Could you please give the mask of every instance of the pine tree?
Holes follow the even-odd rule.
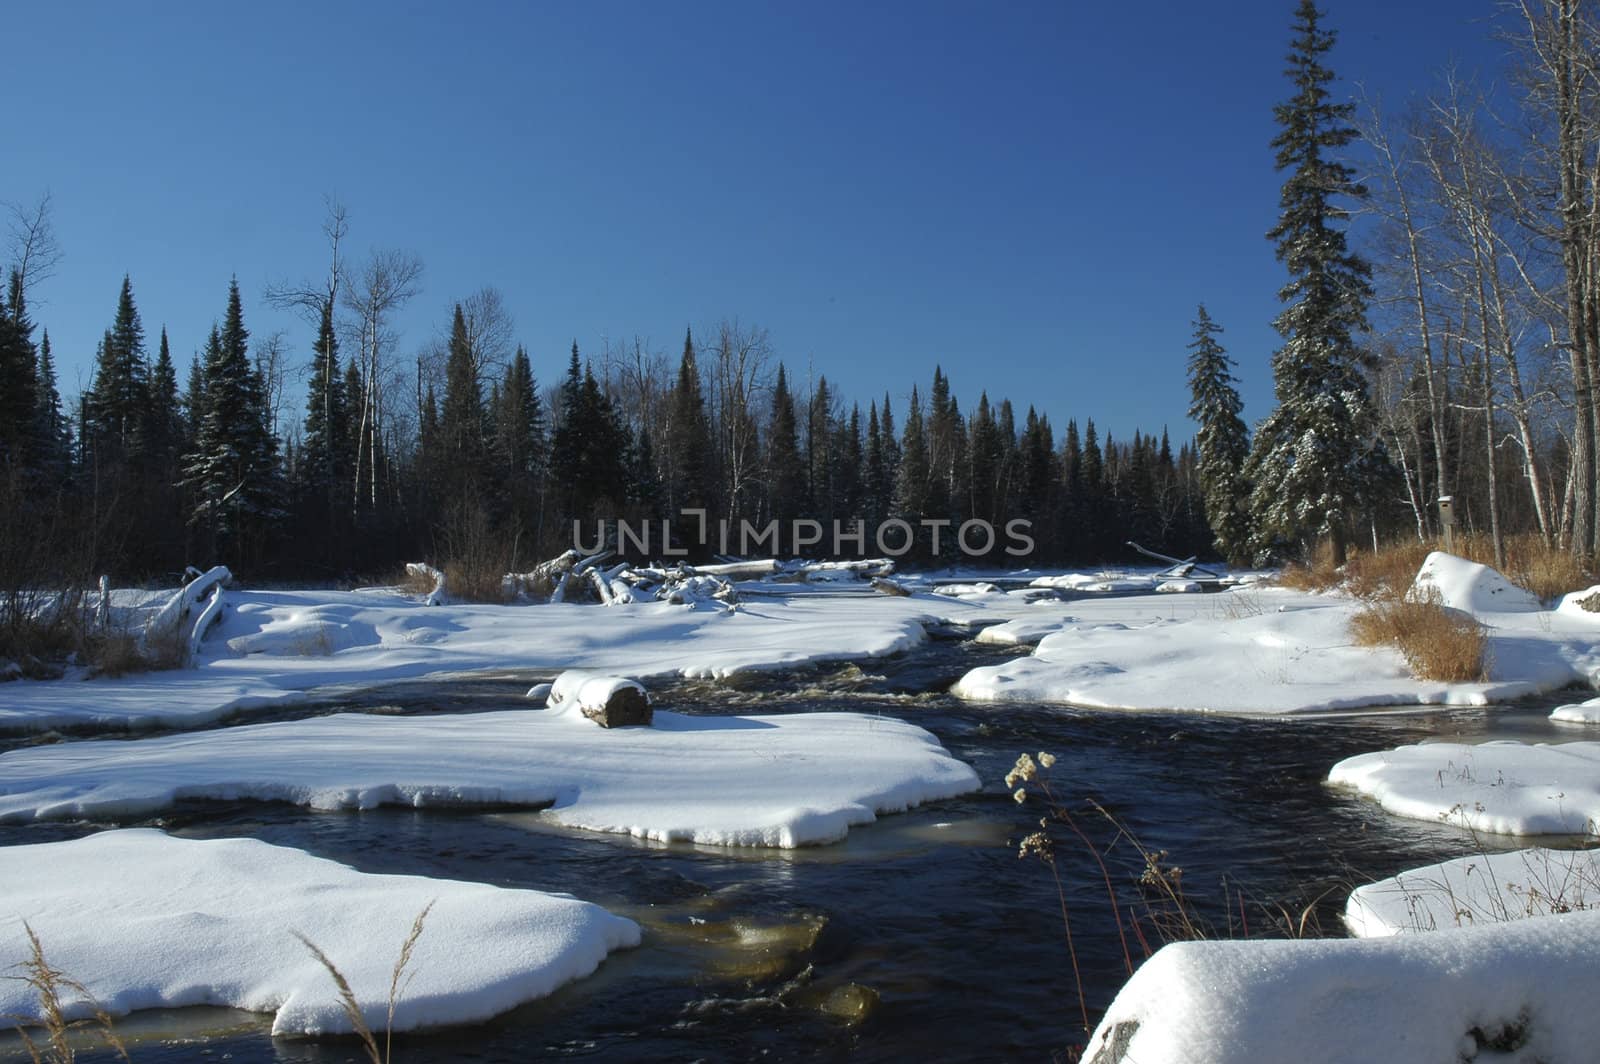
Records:
[[[28,320],[19,272],[12,271],[8,298],[0,292],[0,460],[4,469],[30,479],[38,473],[44,445],[39,389],[37,356],[31,339],[32,323]]]
[[[277,516],[276,445],[268,427],[264,383],[248,356],[248,331],[244,328],[240,295],[236,279],[230,282],[228,306],[221,331],[214,327],[206,345],[203,369],[203,396],[194,447],[185,464],[185,481],[195,503],[190,519],[207,536],[209,548],[247,563],[258,554],[268,521]]]
[[[49,477],[64,477],[69,469],[72,443],[70,426],[63,410],[48,331],[44,330],[39,347],[36,378],[36,397],[38,404],[38,422],[42,446],[39,462],[40,470]]]
[[[806,508],[806,471],[799,452],[795,408],[788,386],[785,367],[780,363],[774,388],[767,437],[768,511],[771,517],[782,523],[784,541],[787,542],[787,530],[791,521],[803,515]]]
[[[1286,306],[1273,323],[1285,343],[1272,357],[1277,407],[1258,427],[1245,474],[1253,486],[1250,500],[1258,549],[1324,535],[1330,539],[1335,564],[1342,564],[1350,523],[1372,502],[1388,468],[1363,372],[1371,360],[1354,339],[1366,329],[1366,303],[1371,294],[1369,265],[1347,247],[1344,226],[1349,212],[1335,200],[1359,200],[1367,194],[1350,167],[1330,157],[1358,135],[1350,123],[1354,105],[1332,102],[1328,88],[1335,76],[1321,61],[1334,44],[1335,33],[1321,28],[1314,0],[1300,0],[1286,73],[1295,88],[1290,99],[1273,110],[1281,131],[1274,139],[1277,170],[1289,173],[1281,189],[1279,221],[1269,233],[1290,277],[1278,296]]]
[[[666,437],[668,469],[667,502],[670,510],[711,506],[714,497],[711,436],[701,385],[692,333],[686,329],[685,343],[676,382],[669,395]]]
[[[442,459],[453,473],[449,480],[446,498],[452,500],[481,498],[486,450],[484,436],[484,408],[462,307],[457,303],[454,312],[445,371],[445,392],[440,418],[440,443]]]
[[[306,494],[322,503],[317,509],[326,521],[339,509],[331,501],[342,493],[348,473],[347,445],[350,432],[348,403],[341,371],[331,301],[324,300],[321,309],[317,338],[313,345],[304,426],[299,479]]]
[[[1194,339],[1189,345],[1188,373],[1191,395],[1189,415],[1200,427],[1196,438],[1198,475],[1206,517],[1218,550],[1229,560],[1244,559],[1249,535],[1249,515],[1246,505],[1248,489],[1241,476],[1248,451],[1247,429],[1239,415],[1243,407],[1231,372],[1234,363],[1216,337],[1224,330],[1211,319],[1203,303],[1194,322]]]
[[[164,327],[160,335],[157,360],[150,369],[147,385],[148,397],[142,413],[141,435],[142,447],[161,487],[170,487],[177,482],[178,463],[183,443],[183,420],[174,364],[171,357],[167,334]]]
[[[558,415],[551,448],[551,474],[559,518],[568,519],[579,516],[578,499],[579,482],[583,475],[582,456],[585,449],[584,436],[588,429],[583,423],[583,370],[576,341],[572,345],[569,366],[560,389]]]
[[[537,531],[540,525],[540,492],[547,458],[543,410],[527,351],[519,345],[509,367],[494,408],[495,450],[502,469],[505,497],[513,517],[520,525]],[[639,450],[643,449],[652,442],[646,436],[638,441]],[[648,460],[653,467],[653,454]]]
[[[138,430],[148,392],[148,376],[141,320],[133,298],[130,277],[124,275],[114,324],[101,341],[94,380],[85,401],[86,431],[88,442],[102,471],[113,472],[124,460],[136,460],[138,456]]]
[[[919,393],[914,385],[905,424],[895,489],[894,508],[897,516],[915,521],[928,513],[928,488],[930,477],[929,457]]]

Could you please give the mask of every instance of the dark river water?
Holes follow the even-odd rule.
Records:
[[[323,813],[276,805],[195,804],[149,823],[192,837],[248,836],[302,849],[372,872],[412,873],[571,893],[631,917],[646,928],[641,948],[613,954],[595,975],[481,1026],[396,1037],[395,1062],[518,1061],[561,1058],[668,1060],[1051,1060],[1086,1040],[1054,881],[1046,864],[1017,856],[1017,842],[1038,826],[1038,802],[1018,806],[1001,781],[1020,752],[1050,751],[1059,759],[1047,779],[1105,859],[1124,914],[1141,912],[1138,853],[1086,800],[1101,803],[1146,847],[1179,868],[1195,917],[1217,935],[1276,934],[1283,910],[1332,936],[1350,886],[1412,866],[1470,852],[1475,843],[1454,829],[1398,819],[1321,783],[1331,764],[1345,756],[1429,737],[1581,739],[1545,720],[1548,706],[1270,720],[963,704],[942,692],[969,667],[1016,656],[1018,650],[945,639],[893,660],[757,677],[734,686],[683,681],[652,684],[659,705],[697,714],[839,710],[887,714],[925,726],[981,774],[984,791],[855,828],[842,844],[797,851],[712,849],[550,829],[531,813],[420,812],[408,809]],[[138,1014],[118,1022],[135,1061],[331,1062],[364,1059],[353,1042],[271,1039],[268,1018],[212,1008]],[[1061,832],[1057,852],[1090,1019],[1096,1019],[1126,977],[1124,954],[1101,869],[1081,841]],[[453,712],[526,707],[526,676],[386,689],[313,711]],[[852,984],[871,989],[880,1002],[863,1021],[839,1019],[824,1006]],[[58,824],[0,827],[0,846],[71,837],[95,828]],[[0,1039],[0,1058],[15,1055],[16,1042]]]

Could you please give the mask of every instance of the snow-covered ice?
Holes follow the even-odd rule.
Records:
[[[1487,630],[1489,679],[1487,683],[1446,683],[1414,679],[1397,649],[1355,646],[1348,627],[1360,604],[1347,596],[1307,594],[1278,588],[1237,589],[1216,595],[1174,594],[1132,599],[1078,599],[1071,603],[1072,622],[1051,633],[1030,617],[991,629],[987,642],[1042,635],[1032,656],[969,671],[953,689],[958,696],[975,701],[1071,704],[1099,708],[1274,713],[1331,711],[1390,705],[1485,705],[1600,679],[1600,617],[1566,601],[1550,612],[1490,568],[1434,552],[1419,572],[1418,587],[1437,593],[1446,605],[1470,611]],[[1144,614],[1128,617],[1130,603]]]
[[[1344,919],[1351,933],[1359,937],[1376,937],[1462,926],[1477,926],[1568,911],[1600,909],[1600,853],[1588,850],[1555,850],[1538,847],[1508,852],[1476,854],[1410,870],[1356,889],[1348,899]]]
[[[544,816],[554,823],[667,841],[784,847],[830,842],[882,814],[979,789],[978,776],[923,729],[898,720],[850,713],[735,717],[692,716],[656,711],[653,727],[602,730],[577,712],[510,710],[468,715],[399,717],[346,714],[144,739],[86,741],[25,748],[0,755],[0,822],[48,818],[125,818],[150,814],[184,798],[285,801],[320,809],[468,805],[550,806]]]
[[[0,967],[9,967],[29,957],[23,921],[39,936],[48,963],[80,982],[113,1016],[148,1008],[211,1005],[274,1013],[273,1034],[334,1033],[352,1030],[332,979],[294,933],[314,942],[347,977],[371,1029],[384,1030],[392,968],[419,911],[433,903],[407,970],[413,979],[395,1011],[395,1028],[404,1029],[482,1021],[593,972],[611,951],[640,943],[637,924],[570,896],[414,876],[365,874],[306,853],[249,839],[187,840],[146,829],[105,832],[73,841],[6,847],[0,866]],[[34,1017],[38,1006],[30,988],[19,980],[0,979],[0,1017]]]
[[[1144,963],[1120,991],[1091,1038],[1083,1059],[1090,1064],[1257,1064],[1286,1060],[1301,1064],[1354,1064],[1358,1062],[1591,1061],[1600,1042],[1600,1011],[1593,1006],[1595,957],[1600,954],[1600,912],[1580,912],[1498,924],[1372,939],[1203,941],[1169,944]],[[1490,1046],[1516,1045],[1515,1055],[1496,1052]]]
[[[1513,835],[1568,834],[1600,834],[1600,742],[1577,742],[1549,745],[1501,741],[1476,744],[1430,743],[1356,755],[1336,763],[1327,777],[1331,784],[1352,789],[1377,801],[1385,809],[1399,816],[1454,824],[1477,831]]]

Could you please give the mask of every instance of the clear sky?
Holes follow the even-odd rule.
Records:
[[[401,322],[407,356],[447,325],[451,304],[487,284],[502,289],[541,382],[557,378],[574,338],[587,355],[635,333],[676,360],[685,326],[708,327],[726,316],[767,328],[778,353],[802,380],[808,363],[862,402],[891,389],[897,404],[941,362],[969,412],[981,388],[1048,412],[1056,424],[1092,416],[1120,437],[1139,427],[1189,435],[1183,363],[1196,303],[1206,302],[1238,364],[1250,422],[1270,407],[1271,320],[1283,275],[1263,234],[1275,221],[1278,183],[1269,146],[1294,0],[1004,3],[528,3],[14,4],[6,10],[8,110],[0,152],[0,200],[31,201],[49,189],[65,261],[39,293],[33,317],[50,330],[67,396],[88,382],[96,340],[111,321],[122,274],[130,273],[151,346],[165,323],[181,372],[224,306],[229,275],[237,273],[254,335],[285,327],[297,363],[310,359],[308,328],[262,304],[266,283],[324,273],[323,194],[335,194],[350,209],[349,253],[402,246],[425,261],[424,291]],[[1350,90],[1361,81],[1392,106],[1429,87],[1445,62],[1494,72],[1493,0],[1323,0],[1340,40],[1330,59]]]

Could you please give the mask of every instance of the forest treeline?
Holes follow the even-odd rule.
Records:
[[[347,260],[345,208],[329,204],[322,280],[272,286],[262,298],[300,313],[304,331],[251,337],[237,284],[218,279],[218,322],[207,336],[181,338],[193,357],[180,366],[164,328],[149,336],[130,277],[112,300],[91,383],[80,397],[61,397],[47,327],[30,319],[30,297],[58,260],[47,197],[17,215],[0,315],[0,451],[6,519],[0,561],[5,581],[161,576],[220,560],[257,579],[325,579],[379,573],[417,556],[518,569],[571,545],[573,519],[655,519],[703,508],[714,522],[943,520],[1032,521],[1030,564],[1088,564],[1129,558],[1125,542],[1246,561],[1302,556],[1321,540],[1344,548],[1397,534],[1427,538],[1439,533],[1438,498],[1450,495],[1463,525],[1494,540],[1529,532],[1589,559],[1600,527],[1600,401],[1600,23],[1592,6],[1572,0],[1526,0],[1501,12],[1510,76],[1493,84],[1445,71],[1433,92],[1392,115],[1377,100],[1340,101],[1328,57],[1336,40],[1311,0],[1299,0],[1273,146],[1283,183],[1273,241],[1286,272],[1274,359],[1275,407],[1247,425],[1220,327],[1201,306],[1173,368],[1187,367],[1197,437],[1171,440],[1164,425],[1113,441],[1088,418],[1056,425],[1037,407],[1018,408],[986,380],[954,382],[941,370],[883,396],[843,396],[826,377],[785,362],[764,330],[730,319],[689,333],[667,353],[640,342],[541,355],[539,376],[495,288],[440,302],[440,335],[419,342],[396,331],[401,310],[422,297],[423,264],[400,250]],[[955,560],[950,536],[936,553],[925,535],[911,561]],[[1009,565],[1001,540],[986,560]]]
[[[702,341],[689,331],[674,361],[637,343],[587,359],[574,342],[562,371],[547,386],[537,377],[497,292],[489,288],[452,305],[446,338],[403,362],[386,319],[404,300],[373,314],[372,291],[414,292],[422,270],[409,256],[383,252],[348,277],[338,266],[322,291],[275,289],[271,298],[306,307],[316,327],[300,395],[281,364],[282,337],[252,343],[237,282],[229,284],[219,321],[180,379],[166,331],[148,343],[130,277],[125,278],[97,353],[94,381],[73,409],[58,396],[48,332],[34,345],[22,277],[13,272],[6,308],[15,370],[36,380],[6,451],[21,458],[19,509],[94,533],[47,542],[74,563],[133,577],[160,577],[215,558],[257,577],[322,578],[379,573],[415,557],[478,561],[516,571],[573,545],[575,520],[591,540],[596,522],[672,520],[673,546],[704,558],[718,545],[681,512],[704,509],[709,525],[780,522],[782,550],[795,519],[815,520],[831,532],[813,551],[830,551],[832,525],[868,527],[863,553],[874,550],[873,527],[891,517],[906,519],[919,531],[910,562],[957,558],[954,528],[975,517],[995,526],[1026,519],[1034,548],[1024,564],[1124,557],[1128,537],[1179,550],[1206,550],[1209,542],[1192,447],[1159,432],[1114,441],[1090,420],[1056,431],[1048,416],[981,392],[968,414],[941,368],[899,403],[890,395],[847,403],[825,376],[794,383],[763,330],[722,322]],[[1008,541],[997,531],[992,549],[960,556],[1000,564]],[[344,213],[336,209],[328,224],[336,263]],[[937,545],[926,521],[951,523]]]

